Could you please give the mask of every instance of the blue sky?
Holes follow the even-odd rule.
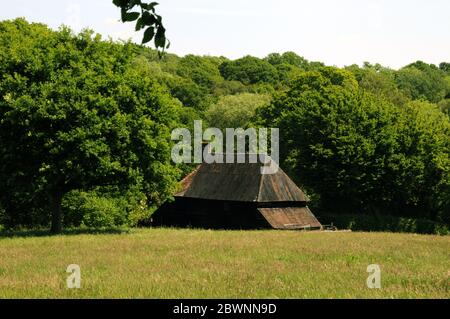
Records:
[[[181,55],[191,53],[205,55],[223,55],[230,58],[236,58],[249,54],[262,57],[271,52],[293,51],[311,60],[321,61],[331,65],[343,66],[367,61],[397,68],[417,60],[422,60],[436,64],[443,61],[450,61],[450,0],[444,0],[290,0],[159,0],[159,12],[163,17],[172,45],[169,51]],[[105,36],[125,39],[132,38],[138,43],[142,35],[135,33],[132,25],[119,23],[120,11],[108,0],[15,0],[2,3],[0,20],[24,17],[30,21],[42,22],[56,29],[63,23],[78,31],[86,26]]]

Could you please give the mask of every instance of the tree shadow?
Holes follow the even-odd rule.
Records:
[[[32,230],[6,230],[0,231],[0,238],[15,238],[38,237],[63,236],[83,235],[88,234],[94,235],[117,234],[127,234],[132,231],[128,228],[108,228],[96,229],[84,228],[78,229],[77,228],[64,230],[61,234],[54,234],[47,230],[42,229]]]

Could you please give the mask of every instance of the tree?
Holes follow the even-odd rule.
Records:
[[[412,101],[404,110],[406,124],[401,132],[402,147],[401,152],[404,164],[403,173],[408,176],[407,180],[402,182],[404,189],[410,191],[403,194],[414,204],[416,210],[427,217],[434,219],[440,219],[450,225],[450,120],[439,109],[438,105],[424,101]]]
[[[289,51],[282,54],[276,53],[272,53],[267,56],[264,60],[265,60],[274,66],[285,64],[286,65],[293,66],[305,71],[310,69],[309,68],[309,61],[304,58],[298,55],[294,52]]]
[[[219,83],[224,81],[218,69],[221,62],[216,60],[211,57],[202,57],[189,54],[179,60],[177,67],[176,73],[184,78],[189,78],[198,85],[203,88],[211,92],[212,92]]]
[[[444,99],[438,103],[438,105],[441,111],[449,117],[450,120],[450,99]]]
[[[196,110],[200,111],[204,111],[213,101],[213,97],[209,93],[209,91],[194,82],[190,79],[179,77],[173,77],[166,80],[166,83],[170,90],[172,96],[178,99],[182,102],[185,107],[191,107]]]
[[[365,62],[362,68],[357,65],[352,65],[345,68],[353,73],[353,74],[358,81],[360,87],[365,90],[372,93],[381,98],[385,98],[396,105],[401,106],[405,104],[411,100],[402,91],[398,89],[395,79],[395,71],[377,64],[373,65],[367,62]]]
[[[446,62],[443,62],[439,64],[439,69],[445,72],[450,75],[450,63]]]
[[[270,103],[271,97],[268,95],[245,93],[242,94],[225,96],[220,97],[218,102],[210,107],[207,111],[205,115],[207,121],[210,126],[222,129],[229,128],[247,128],[249,124],[254,118],[256,110]]]
[[[321,209],[335,213],[362,213],[393,214],[435,218],[445,210],[445,199],[449,200],[450,144],[450,123],[436,107],[430,103],[418,102],[402,107],[397,107],[385,99],[362,90],[351,73],[334,68],[325,68],[318,72],[306,72],[295,81],[289,91],[278,95],[270,105],[260,109],[259,116],[263,125],[280,128],[280,149],[283,166],[302,184],[320,195]]]
[[[450,85],[446,78],[446,74],[434,65],[427,64],[421,61],[417,61],[399,70],[396,75],[396,81],[399,88],[403,91],[411,98],[415,100],[420,99],[425,99],[431,102],[436,103],[443,99],[450,91]]]
[[[275,67],[274,67],[268,62],[252,56],[245,56],[245,57],[232,61],[225,61],[219,67],[221,75],[227,80],[233,80],[240,81],[245,84],[269,83],[273,85],[277,83],[278,79],[278,73]]]
[[[0,202],[13,211],[15,202],[10,199],[24,197],[36,207],[36,198],[45,198],[50,203],[52,232],[57,233],[62,229],[61,201],[70,190],[88,190],[100,186],[114,186],[126,189],[132,186],[137,187],[145,194],[150,203],[160,203],[170,196],[175,185],[178,170],[170,163],[170,130],[177,122],[177,109],[171,98],[155,83],[148,77],[142,76],[141,71],[132,67],[133,44],[122,45],[103,41],[88,30],[76,36],[67,28],[55,33],[43,25],[29,24],[22,19],[0,23],[0,62],[0,178]]]

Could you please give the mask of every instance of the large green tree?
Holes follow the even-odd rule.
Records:
[[[450,92],[450,81],[447,80],[445,72],[434,65],[425,63],[421,61],[417,61],[399,70],[396,74],[396,81],[400,89],[413,99],[425,99],[431,102],[436,103],[445,98]]]
[[[405,92],[399,89],[395,80],[396,71],[382,66],[378,64],[373,65],[367,62],[365,62],[362,68],[357,65],[352,65],[345,68],[352,72],[359,84],[360,88],[377,96],[388,100],[398,106],[405,105],[410,100]]]
[[[133,66],[133,44],[121,45],[103,41],[88,30],[76,36],[67,29],[55,32],[42,25],[19,20],[0,23],[0,200],[5,208],[13,212],[19,202],[29,202],[35,205],[49,205],[51,212],[51,230],[57,234],[62,229],[61,202],[65,194],[74,189],[88,190],[98,186],[115,186],[125,189],[138,186],[151,203],[159,203],[169,197],[176,181],[177,171],[170,163],[170,130],[176,123],[177,109],[171,98],[149,77],[142,76],[141,71]],[[44,202],[36,202],[36,198],[44,198]]]
[[[209,125],[223,130],[227,128],[247,128],[252,121],[254,120],[255,114],[258,108],[268,105],[271,99],[270,95],[246,93],[223,96],[219,98],[218,102],[211,106],[205,113],[205,117]]]
[[[306,72],[295,81],[289,91],[278,95],[271,105],[260,110],[263,125],[280,128],[280,147],[283,164],[299,182],[320,195],[322,208],[335,213],[370,213],[408,215],[436,218],[448,209],[450,177],[450,123],[434,104],[419,102],[403,106],[396,106],[382,97],[362,90],[353,75],[347,71],[334,68],[325,68],[317,72]]]
[[[268,62],[258,58],[250,56],[245,56],[245,57],[232,61],[225,61],[220,66],[220,72],[225,79],[230,80],[238,80],[245,84],[267,83],[276,84],[279,79],[277,69]]]

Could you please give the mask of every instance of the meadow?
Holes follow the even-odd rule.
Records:
[[[21,234],[14,236],[0,238],[0,298],[449,298],[450,236],[441,236],[389,233],[364,233],[273,231],[218,231],[187,229],[134,229],[123,233],[47,235],[34,236]],[[66,279],[69,275],[66,271],[68,264],[79,264],[81,271],[81,289],[67,289]],[[381,289],[369,289],[366,284],[368,264],[378,264],[381,269]]]

